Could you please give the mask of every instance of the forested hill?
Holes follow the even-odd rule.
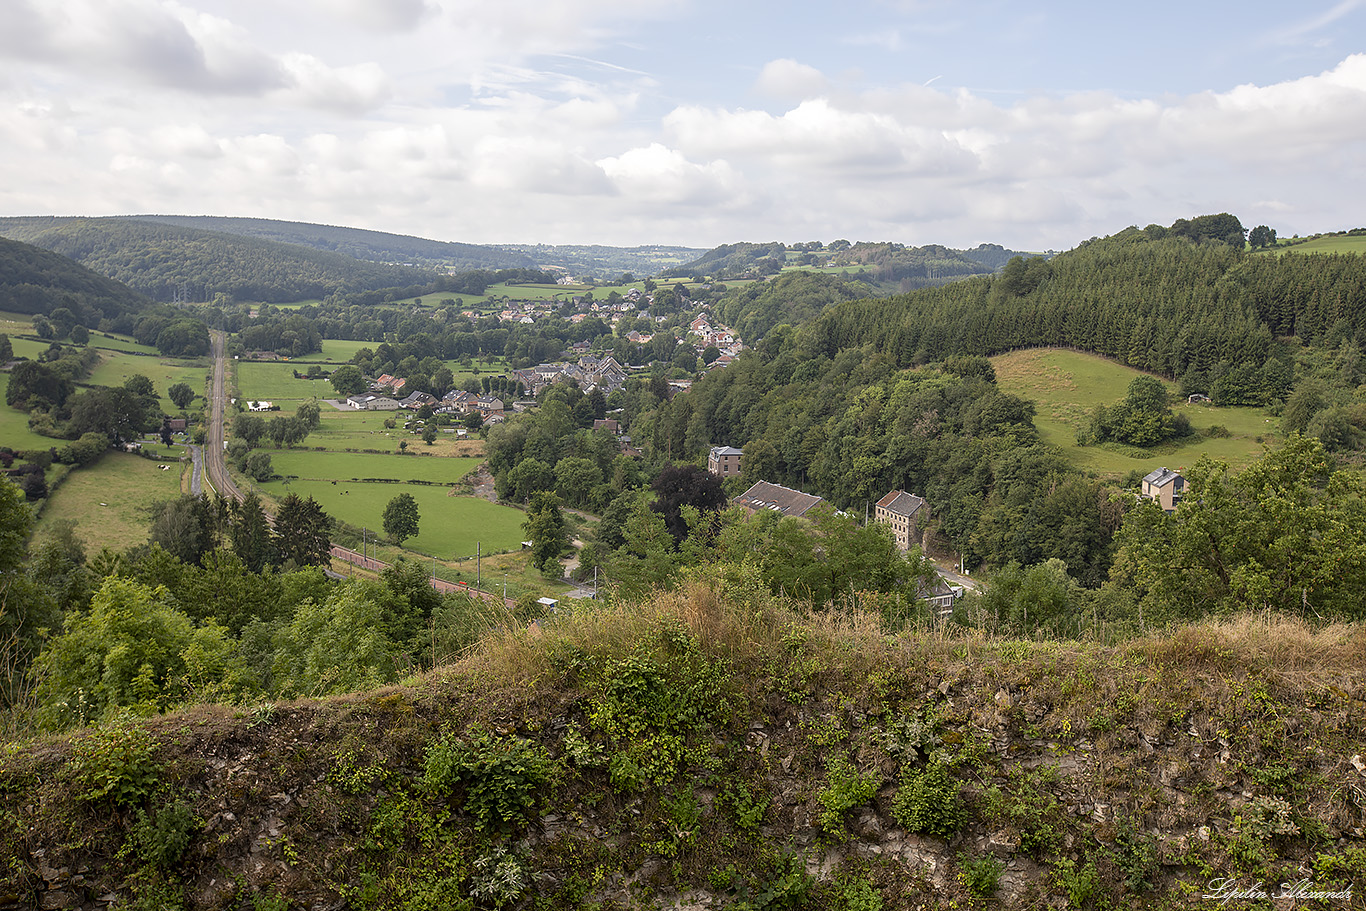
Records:
[[[1260,369],[1282,354],[1273,339],[1293,335],[1306,344],[1366,343],[1366,258],[1358,255],[1260,255],[1220,242],[1197,242],[1162,228],[1131,228],[1110,237],[1090,241],[1053,259],[1013,259],[998,277],[973,279],[880,300],[864,300],[829,309],[809,327],[811,349],[832,357],[841,350],[871,345],[904,366],[954,355],[990,355],[1026,346],[1067,346],[1099,354],[1137,368],[1180,379],[1194,370],[1208,375],[1241,366]]]
[[[30,244],[0,238],[0,310],[28,314],[49,314],[55,309],[64,307],[73,312],[79,321],[88,325],[97,325],[101,317],[115,318],[120,313],[141,311],[152,305],[149,299],[126,286],[78,264],[66,257]]]
[[[126,218],[23,218],[0,218],[0,234],[57,252],[157,300],[171,301],[179,294],[193,300],[211,300],[220,293],[235,299],[277,303],[324,297],[335,292],[350,292],[428,283],[435,277],[428,270],[362,261],[346,255],[291,244]]]
[[[497,247],[442,241],[356,228],[254,218],[203,216],[142,215],[132,216],[135,220],[251,237],[264,240],[300,245],[374,262],[410,264],[427,267],[440,266],[458,270],[524,268],[536,267],[537,260],[527,254]]]
[[[852,244],[845,239],[828,243],[814,242],[786,245],[779,242],[726,244],[713,249],[691,262],[665,272],[665,276],[713,277],[720,280],[762,277],[775,274],[785,268],[797,266],[836,270],[844,277],[864,282],[873,292],[885,294],[941,285],[975,275],[987,275],[998,269],[1018,253],[993,245],[984,244],[971,251],[959,251],[939,245],[912,247],[890,242],[860,242]]]

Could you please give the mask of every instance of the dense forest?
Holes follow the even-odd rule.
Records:
[[[143,215],[131,217],[135,220],[255,238],[275,242],[304,246],[378,263],[403,263],[435,268],[462,270],[536,267],[536,261],[523,253],[492,246],[439,241],[362,229],[267,219],[202,216]]]
[[[1219,378],[1235,370],[1227,404],[1258,404],[1285,392],[1287,349],[1275,339],[1293,334],[1301,344],[1328,346],[1366,343],[1366,261],[1355,255],[1265,256],[1218,242],[1196,243],[1157,226],[1094,240],[1053,259],[1013,259],[998,278],[974,279],[884,300],[866,300],[831,310],[813,324],[808,338],[813,350],[829,357],[849,347],[872,345],[905,366],[953,355],[990,355],[1021,347],[1064,346],[1100,354],[1130,366],[1190,382],[1190,392],[1212,392]]]
[[[344,254],[256,238],[120,218],[1,218],[0,234],[57,252],[155,299],[166,302],[180,299],[209,300],[223,294],[228,300],[253,300],[279,303],[323,297],[338,291],[357,291],[431,282],[432,273],[418,268],[363,261]]]
[[[0,238],[0,309],[23,314],[47,314],[61,306],[72,312],[86,327],[95,327],[106,316],[112,317],[120,313],[142,311],[151,307],[151,300],[128,287],[80,265],[66,257],[26,243]]]

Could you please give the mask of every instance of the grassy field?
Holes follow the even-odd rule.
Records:
[[[1076,444],[1076,432],[1087,424],[1097,405],[1111,405],[1123,398],[1131,381],[1142,373],[1094,355],[1059,349],[1029,349],[992,358],[1001,389],[1037,403],[1036,424],[1044,441],[1062,448],[1078,467],[1116,478],[1135,470],[1147,471],[1163,465],[1177,469],[1193,465],[1202,454],[1225,461],[1238,468],[1261,456],[1265,443],[1272,443],[1278,424],[1260,408],[1217,408],[1207,405],[1176,404],[1172,410],[1186,415],[1197,432],[1203,434],[1213,425],[1223,425],[1231,434],[1226,438],[1205,438],[1195,443],[1162,445],[1146,451],[1109,445],[1081,447]],[[1175,392],[1175,384],[1166,382],[1168,390]]]
[[[159,353],[155,346],[143,345],[130,338],[102,333],[92,333],[89,344],[93,347],[136,353],[155,355]]]
[[[271,455],[273,470],[282,476],[313,480],[337,480],[343,482],[367,478],[390,478],[401,481],[418,480],[450,486],[456,483],[476,468],[482,459],[476,458],[442,458],[335,452],[319,452],[304,450],[267,450]]]
[[[0,310],[0,332],[12,336],[19,334],[33,334],[32,316],[13,312]]]
[[[1269,251],[1277,255],[1283,255],[1287,253],[1347,253],[1366,254],[1366,236],[1322,236],[1300,243],[1275,246]]]
[[[338,410],[329,404],[322,404],[320,427],[308,436],[303,445],[306,449],[322,448],[332,452],[373,450],[383,453],[398,453],[400,441],[407,440],[410,450],[420,458],[437,457],[483,457],[483,442],[477,439],[458,440],[454,434],[442,432],[433,446],[428,446],[417,436],[402,429],[401,424],[395,430],[385,430],[383,421],[392,416],[397,422],[407,413],[370,411]],[[268,421],[272,416],[293,414],[293,407],[276,412],[267,412],[260,415]],[[277,452],[288,451],[269,449],[273,460]]]
[[[292,375],[298,367],[291,362],[238,361],[236,365],[237,387],[243,399],[251,401],[265,400],[282,405],[282,409],[292,412],[298,403],[316,397],[320,399],[337,397],[330,381],[297,379]]]
[[[42,512],[34,540],[41,541],[45,532],[57,519],[68,518],[78,521],[76,533],[84,542],[89,557],[105,546],[118,550],[149,541],[150,505],[158,501],[175,499],[181,493],[182,471],[189,471],[189,464],[162,463],[119,452],[108,452],[93,466],[74,471],[50,497]],[[169,468],[163,471],[159,466],[168,464]]]
[[[251,401],[264,400],[282,404],[283,409],[292,411],[297,403],[313,397],[320,399],[340,399],[331,384],[327,379],[316,380],[296,379],[293,375],[295,371],[306,373],[306,360],[288,362],[236,361],[237,387],[243,399]],[[444,364],[451,370],[457,387],[470,378],[479,378],[486,375],[506,375],[509,371],[505,358],[485,359],[474,360],[469,370],[458,361],[448,361]],[[339,342],[338,345],[355,345],[356,348],[332,363],[344,363],[361,347],[376,347],[374,343],[354,342]]]
[[[24,358],[35,360],[50,347],[50,342],[24,338],[11,337],[11,347],[16,358]]]
[[[163,399],[163,408],[169,409],[171,405],[166,398],[166,389],[180,381],[190,386],[197,395],[203,395],[211,369],[208,360],[183,360],[143,356],[129,353],[106,351],[101,353],[101,363],[97,366],[88,380],[90,384],[114,387],[121,386],[133,374],[142,374],[152,380],[157,392]]]
[[[8,446],[15,450],[38,449],[47,449],[55,445],[61,445],[61,441],[57,441],[34,433],[28,428],[28,415],[3,404],[10,380],[10,374],[0,372],[0,446]]]
[[[521,527],[524,516],[521,511],[474,497],[449,495],[448,488],[382,483],[333,483],[328,480],[277,480],[259,486],[264,494],[277,501],[291,492],[302,497],[313,496],[328,514],[357,527],[367,527],[372,534],[382,528],[384,509],[391,500],[404,492],[412,495],[419,505],[420,534],[404,542],[405,548],[447,560],[474,555],[477,542],[485,553],[496,551],[519,551],[523,533]]]

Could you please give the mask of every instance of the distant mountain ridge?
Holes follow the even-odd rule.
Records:
[[[251,300],[278,303],[324,297],[337,292],[350,292],[428,284],[437,276],[432,270],[374,262],[298,244],[130,218],[25,217],[0,219],[0,235],[55,251],[159,301],[187,299],[205,301],[223,293],[233,300]]]
[[[258,218],[166,215],[139,215],[128,217],[134,220],[212,231],[310,247],[373,262],[431,267],[441,266],[455,270],[529,268],[539,265],[534,258],[521,252],[501,247],[432,240],[418,237],[356,228]]]

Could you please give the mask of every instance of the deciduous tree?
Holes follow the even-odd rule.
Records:
[[[383,516],[383,529],[388,536],[401,546],[403,541],[418,534],[420,519],[418,505],[412,495],[405,493],[392,498],[386,506]]]

